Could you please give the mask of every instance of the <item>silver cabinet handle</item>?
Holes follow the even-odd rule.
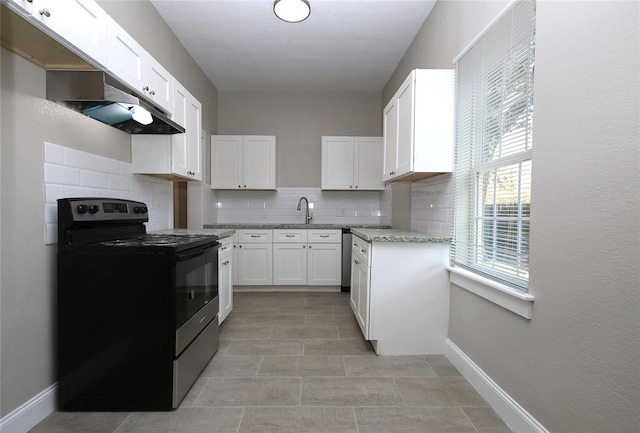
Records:
[[[356,185],[355,188],[358,189],[358,185]]]
[[[361,252],[365,254],[366,254],[366,250],[365,249],[361,249]]]
[[[145,86],[141,89],[146,92],[150,91],[149,90],[149,87],[147,86]]]
[[[309,245],[309,249],[313,248],[311,247],[313,246]]]
[[[153,90],[152,90],[148,93],[152,96],[155,95],[155,91]]]
[[[43,15],[48,18],[49,17],[51,16],[50,11],[46,8],[44,8],[39,11],[40,15]]]
[[[355,264],[358,265],[359,264],[358,260],[354,260]]]
[[[241,185],[238,185],[238,188],[241,188]]]
[[[331,236],[329,235],[321,235],[318,237],[323,238],[328,238]]]
[[[306,245],[303,245],[303,249],[306,248]]]
[[[247,186],[245,185],[242,186],[245,188],[247,188]]]
[[[353,188],[352,184],[351,186],[350,184],[349,188]]]
[[[25,0],[29,3],[32,3],[33,0]]]

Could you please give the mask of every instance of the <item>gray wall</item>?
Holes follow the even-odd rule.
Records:
[[[321,136],[326,135],[382,136],[380,92],[233,92],[219,91],[219,134],[228,135],[276,135],[277,171],[276,183],[280,187],[320,187],[321,179]]]
[[[45,100],[45,71],[2,48],[1,71],[1,169],[0,216],[1,230],[0,251],[1,261],[0,324],[1,365],[0,386],[0,416],[4,416],[55,382],[55,282],[56,246],[44,246],[43,145],[45,141],[124,161],[131,161],[130,136],[126,134]],[[140,2],[100,2],[105,9],[203,103],[203,125],[209,131],[217,131],[217,90],[207,79],[157,15],[147,0]]]
[[[535,94],[530,291],[536,296],[532,320],[526,320],[456,286],[451,287],[450,339],[551,432],[640,432],[640,380],[639,223],[639,76],[639,11],[637,2],[562,2],[538,1]],[[438,2],[383,92],[383,104],[412,67],[450,67],[453,59],[507,2],[444,2]]]

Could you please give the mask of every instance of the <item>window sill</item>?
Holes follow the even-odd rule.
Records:
[[[531,319],[534,296],[530,294],[520,292],[508,286],[479,275],[468,270],[457,267],[446,267],[450,271],[449,278],[451,283],[471,292],[527,319]]]

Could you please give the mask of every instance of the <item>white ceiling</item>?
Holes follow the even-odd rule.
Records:
[[[381,91],[433,6],[436,0],[310,0],[311,14],[307,20],[296,24],[281,22],[273,13],[273,0],[150,0],[157,10],[215,86],[221,91],[244,90],[324,90]]]

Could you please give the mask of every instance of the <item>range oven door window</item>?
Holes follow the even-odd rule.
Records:
[[[184,323],[218,295],[217,249],[219,245],[201,250],[187,252],[176,255],[176,329],[180,328]]]

